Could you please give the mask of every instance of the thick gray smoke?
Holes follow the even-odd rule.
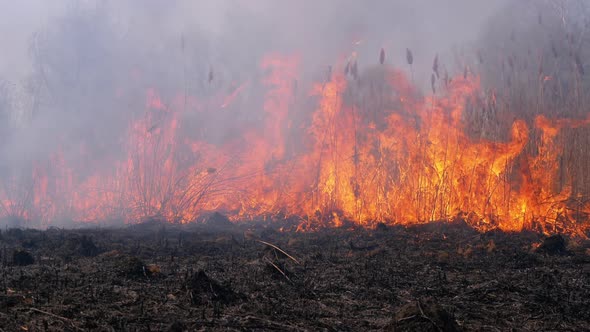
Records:
[[[360,67],[378,63],[380,49],[385,48],[385,62],[409,71],[405,54],[407,47],[414,53],[414,78],[418,86],[428,87],[433,59],[439,53],[442,64],[450,71],[458,70],[453,56],[474,42],[491,16],[509,1],[460,0],[446,1],[354,1],[350,0],[308,1],[239,0],[195,1],[134,0],[126,1],[0,1],[0,36],[3,48],[0,69],[0,185],[20,197],[28,195],[18,179],[30,176],[34,164],[48,160],[58,149],[68,164],[82,165],[81,172],[108,167],[111,160],[118,158],[129,121],[142,116],[146,110],[146,91],[156,90],[165,102],[171,102],[179,93],[204,98],[225,91],[230,92],[243,82],[256,82],[264,74],[260,68],[260,60],[268,53],[299,54],[303,89],[307,81],[321,79],[330,66],[355,53]],[[264,90],[253,83],[238,106],[222,112],[217,109],[210,110],[209,116],[193,118],[194,127],[208,127],[209,141],[216,142],[233,134],[240,123],[255,122],[259,117]]]
[[[108,151],[125,124],[123,120],[131,113],[142,111],[143,96],[150,87],[169,97],[187,88],[190,94],[204,95],[259,74],[259,62],[265,53],[301,54],[303,71],[318,76],[337,61],[356,51],[361,66],[376,63],[380,49],[385,47],[387,63],[405,68],[405,49],[410,48],[414,52],[416,81],[423,86],[427,86],[432,60],[437,53],[449,55],[451,49],[473,41],[484,22],[503,2],[456,0],[442,3],[438,1],[376,1],[369,3],[354,1],[301,1],[293,2],[224,0],[220,1],[150,1],[52,1],[2,2],[0,10],[3,15],[0,36],[3,40],[3,59],[0,63],[0,75],[7,86],[3,91],[10,94],[12,109],[8,110],[14,126],[32,129],[15,138],[18,144],[8,143],[8,155],[21,154],[33,158],[44,151],[52,150],[49,145],[57,135],[67,135],[73,140],[87,140],[101,145]],[[207,82],[210,70],[216,78],[212,88]]]

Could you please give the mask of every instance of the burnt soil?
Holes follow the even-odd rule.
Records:
[[[351,331],[495,331],[584,330],[590,328],[590,247],[587,241],[556,237],[548,239],[537,233],[506,234],[501,232],[478,233],[461,223],[438,223],[408,227],[379,227],[375,230],[335,228],[303,233],[280,230],[281,224],[261,224],[177,225],[149,222],[120,229],[89,228],[72,230],[52,229],[45,230],[3,229],[0,236],[0,331]]]

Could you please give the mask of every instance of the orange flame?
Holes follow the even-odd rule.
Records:
[[[48,224],[60,217],[80,221],[120,219],[130,222],[156,217],[171,222],[193,222],[207,211],[224,210],[235,220],[261,217],[298,216],[306,219],[298,229],[308,229],[323,225],[342,226],[345,220],[367,226],[380,222],[402,224],[461,218],[477,229],[485,230],[497,227],[506,231],[518,231],[540,226],[544,232],[567,231],[581,233],[587,224],[569,212],[568,200],[572,198],[571,179],[558,187],[554,182],[564,144],[558,140],[561,129],[588,126],[590,120],[551,119],[538,115],[532,129],[540,133],[539,142],[531,142],[530,130],[523,120],[515,120],[508,141],[494,141],[471,138],[465,131],[466,100],[475,100],[480,93],[479,78],[461,76],[451,80],[444,94],[422,98],[402,73],[382,65],[376,75],[383,78],[378,95],[366,91],[362,81],[348,79],[341,70],[332,70],[329,80],[313,84],[305,96],[298,92],[300,57],[272,54],[262,60],[261,67],[267,74],[262,81],[266,89],[261,123],[222,143],[212,143],[183,136],[183,115],[194,110],[194,106],[181,107],[179,102],[165,102],[154,88],[146,92],[146,113],[129,125],[124,158],[114,161],[111,168],[83,176],[82,169],[69,165],[59,150],[48,163],[33,166],[33,188],[31,197],[13,197],[10,186],[4,185],[0,191],[0,215],[42,220]],[[213,104],[223,108],[233,103],[251,84],[245,82]],[[306,106],[315,99],[315,110],[308,112]],[[536,153],[525,151],[530,144],[535,144]]]

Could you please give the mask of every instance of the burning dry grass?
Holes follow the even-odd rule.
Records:
[[[524,120],[515,121],[507,142],[471,137],[479,129],[469,127],[468,123],[480,123],[481,130],[491,134],[489,122],[497,121],[495,96],[487,97],[489,111],[470,113],[466,107],[480,108],[482,103],[478,80],[455,77],[440,97],[421,98],[401,73],[382,66],[368,69],[350,82],[343,76],[333,73],[330,81],[315,86],[313,94],[319,96],[318,107],[311,115],[310,144],[307,151],[286,159],[283,123],[291,105],[281,99],[293,98],[291,88],[282,86],[283,78],[268,80],[275,92],[269,96],[267,124],[261,134],[252,133],[244,144],[230,143],[228,150],[194,141],[183,147],[180,143],[178,115],[151,92],[147,103],[167,116],[154,127],[151,115],[134,124],[130,131],[129,158],[111,177],[91,177],[77,189],[73,172],[61,161],[53,165],[62,175],[51,186],[40,170],[35,169],[35,185],[19,200],[3,200],[4,214],[22,218],[33,216],[47,220],[72,213],[79,219],[104,219],[117,217],[129,220],[151,217],[183,222],[192,221],[205,210],[224,209],[243,217],[268,214],[307,215],[321,223],[328,218],[345,218],[364,224],[381,221],[392,223],[421,222],[467,216],[468,221],[477,228],[499,227],[505,230],[518,230],[540,226],[546,232],[574,230],[575,219],[585,216],[585,206],[578,203],[574,215],[568,202],[572,196],[573,173],[557,178],[565,153],[560,131],[586,126],[586,121],[565,120],[549,121],[546,117],[537,116],[532,134]],[[230,158],[225,156],[236,146],[247,150]],[[95,183],[107,187],[97,192],[91,189]],[[55,201],[57,197],[73,199],[66,204]],[[283,62],[275,61],[274,67],[280,72]],[[194,156],[192,160],[182,161],[187,153]],[[71,189],[79,194],[68,198]],[[82,190],[89,195],[81,198]]]
[[[567,232],[584,236],[588,225],[588,177],[585,171],[589,120],[576,115],[549,111],[574,108],[579,114],[586,104],[582,90],[583,62],[568,41],[572,67],[571,89],[562,89],[563,80],[557,80],[558,68],[549,70],[541,57],[537,77],[532,80],[517,70],[533,60],[510,55],[503,58],[506,88],[496,86],[487,91],[482,88],[478,71],[485,75],[485,68],[464,64],[465,74],[451,78],[437,54],[432,62],[431,95],[423,96],[404,73],[386,64],[384,48],[379,55],[379,65],[361,68],[356,58],[330,67],[325,78],[307,85],[299,83],[300,59],[296,56],[270,54],[260,62],[266,93],[258,123],[250,128],[244,128],[222,142],[209,140],[193,133],[194,124],[187,123],[187,113],[226,109],[249,85],[243,84],[227,96],[215,96],[205,102],[184,94],[165,101],[154,88],[146,92],[146,113],[129,124],[123,157],[109,161],[111,169],[92,172],[70,164],[58,150],[49,161],[33,164],[21,183],[16,177],[1,182],[0,215],[18,220],[39,220],[47,226],[60,219],[81,221],[122,220],[128,222],[150,219],[160,219],[177,223],[193,222],[209,211],[225,211],[233,220],[298,216],[305,220],[301,229],[350,223],[363,225],[424,223],[429,221],[462,219],[481,231],[497,228],[507,231],[533,229],[548,233]],[[489,63],[486,52],[477,52],[479,66]],[[413,52],[407,48],[406,59],[411,69],[414,64]],[[561,56],[557,46],[553,46],[554,59]]]

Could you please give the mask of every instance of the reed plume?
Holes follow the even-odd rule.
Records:
[[[413,63],[413,56],[412,52],[408,47],[406,50],[406,57],[407,63],[411,66]]]
[[[439,63],[438,54],[436,54],[433,62],[433,66],[432,68],[434,73],[436,74],[436,78],[438,79],[440,77],[439,72]]]

